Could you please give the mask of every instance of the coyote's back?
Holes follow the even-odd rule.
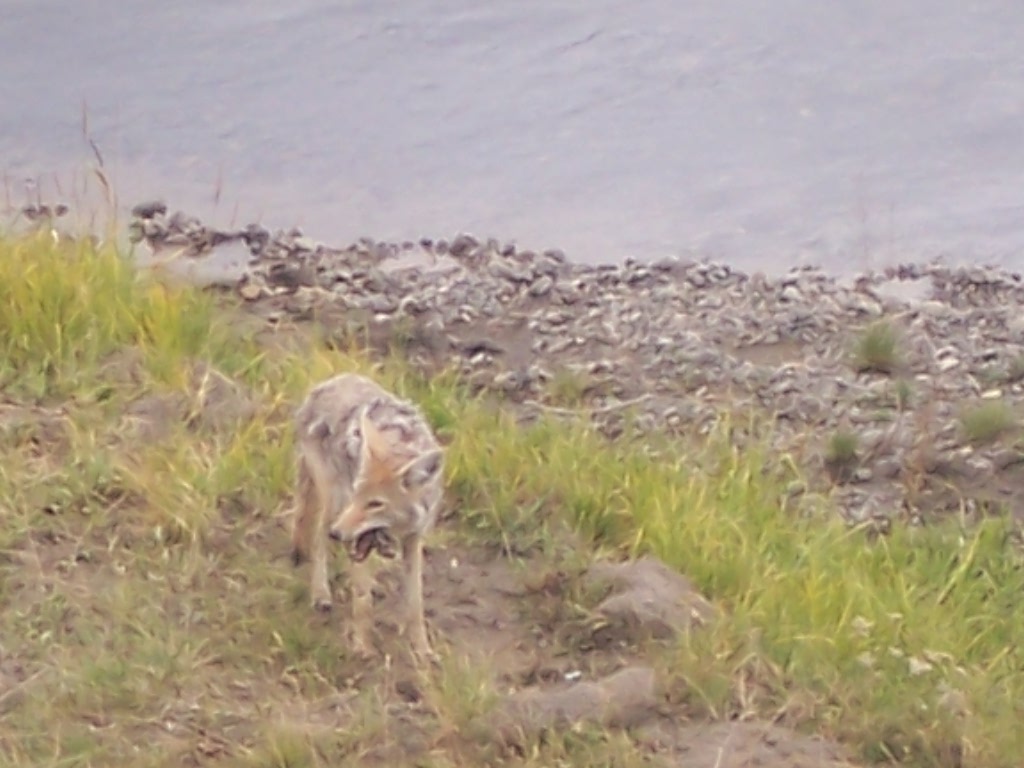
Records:
[[[443,458],[441,449],[420,409],[362,376],[344,373],[314,387],[296,413],[295,423],[298,452],[297,481],[293,550],[296,562],[312,556],[312,594],[314,605],[322,610],[330,607],[325,535],[347,544],[354,563],[364,561],[375,548],[386,557],[393,556],[400,545],[406,572],[405,586],[414,651],[429,653],[422,615],[422,538],[435,524],[443,491]],[[361,568],[353,568],[355,644],[366,650],[368,638],[370,587]]]

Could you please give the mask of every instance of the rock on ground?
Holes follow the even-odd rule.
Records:
[[[700,627],[715,618],[716,610],[694,587],[689,579],[653,557],[646,556],[637,560],[620,563],[596,562],[586,573],[586,580],[593,588],[610,587],[610,594],[596,606],[596,611],[608,619],[610,624],[606,629],[618,630],[633,638],[646,636],[665,639],[674,637],[694,627]]]

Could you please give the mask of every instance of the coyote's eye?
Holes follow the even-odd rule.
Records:
[[[380,499],[371,499],[366,503],[365,508],[368,513],[376,513],[382,511],[386,506],[384,501]]]

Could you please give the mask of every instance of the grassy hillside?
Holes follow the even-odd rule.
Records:
[[[1021,546],[1012,524],[999,518],[965,530],[956,521],[925,528],[896,527],[883,537],[835,523],[824,498],[817,509],[788,502],[786,490],[799,476],[799,457],[776,456],[761,448],[762,417],[724,418],[712,434],[685,441],[624,439],[612,445],[579,424],[548,420],[522,427],[510,412],[468,395],[453,378],[419,379],[398,360],[370,360],[358,350],[329,350],[312,327],[266,326],[229,300],[138,273],[114,250],[38,237],[8,237],[0,249],[0,765],[61,766],[220,764],[258,766],[329,765],[402,742],[406,729],[381,685],[352,686],[361,671],[340,640],[341,616],[315,617],[308,608],[306,575],[288,564],[287,518],[292,470],[290,413],[310,384],[341,370],[364,370],[422,404],[448,447],[449,508],[439,541],[486,548],[539,569],[569,573],[599,551],[652,552],[691,577],[724,614],[723,620],[675,645],[646,649],[662,675],[667,708],[691,719],[764,718],[838,739],[866,764],[1016,766],[1024,752],[1024,624]],[[622,734],[578,733],[544,741],[512,758],[490,751],[486,733],[468,726],[498,693],[469,653],[440,639],[443,664],[424,681],[416,729],[427,739],[417,764],[640,765],[645,754]],[[566,523],[588,544],[565,560]]]

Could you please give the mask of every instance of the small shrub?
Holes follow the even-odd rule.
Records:
[[[1016,383],[1024,379],[1024,355],[1018,355],[1011,360],[1008,365],[1005,379],[1007,383]]]
[[[572,406],[582,404],[593,384],[591,378],[584,372],[568,368],[562,368],[555,373],[549,385],[550,400],[559,405]]]
[[[1014,430],[1018,425],[1018,419],[1012,408],[1005,402],[1001,400],[992,400],[966,410],[961,417],[961,424],[965,437],[970,443],[978,445],[993,442],[1004,435]]]
[[[825,452],[825,467],[833,481],[839,483],[849,481],[859,460],[858,452],[859,442],[857,435],[850,430],[839,428],[829,439]]]
[[[900,379],[896,384],[895,392],[896,406],[898,410],[903,411],[911,407],[913,396],[913,389],[910,383],[905,379]]]
[[[854,355],[854,367],[859,372],[873,372],[885,374],[891,374],[901,367],[901,362],[899,352],[899,342],[897,330],[889,321],[882,320],[872,324],[862,333],[855,346]]]

